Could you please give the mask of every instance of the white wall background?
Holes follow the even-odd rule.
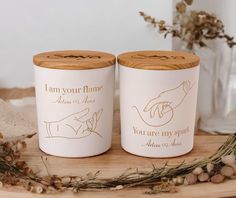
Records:
[[[117,54],[128,50],[159,49],[167,50],[171,48],[171,38],[165,39],[154,30],[148,28],[137,12],[141,10],[158,18],[162,18],[170,22],[172,21],[172,0],[144,0],[140,1],[136,0],[44,0],[0,0],[0,87],[25,87],[33,85],[33,77],[32,56],[37,53],[50,50],[79,49],[101,50]]]

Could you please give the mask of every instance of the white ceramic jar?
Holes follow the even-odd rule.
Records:
[[[197,96],[199,72],[199,58],[192,54],[182,52],[166,51],[140,51],[124,53],[118,56],[120,79],[120,102],[121,124],[121,139],[122,147],[127,151],[133,154],[149,157],[173,157],[185,154],[191,151],[193,147],[195,118],[196,112]]]
[[[85,51],[57,51],[38,54],[33,59],[35,66],[35,81],[38,123],[39,145],[41,150],[51,155],[67,157],[84,157],[98,155],[108,150],[111,146],[112,131],[113,111],[114,79],[115,65],[115,56],[103,52]]]

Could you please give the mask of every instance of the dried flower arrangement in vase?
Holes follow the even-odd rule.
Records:
[[[187,7],[192,5],[193,0],[182,0],[176,4],[176,16],[175,14],[173,25],[169,25],[163,20],[158,20],[153,17],[148,15],[141,11],[139,12],[140,14],[146,22],[150,23],[153,27],[158,29],[160,33],[163,33],[165,37],[170,34],[174,37],[178,37],[185,43],[187,49],[192,50],[195,44],[199,45],[201,47],[207,47],[206,41],[215,39],[219,38],[220,39],[224,39],[231,49],[236,44],[233,37],[230,36],[225,33],[224,26],[223,22],[214,15],[204,11],[196,11],[192,10],[187,12]]]
[[[176,4],[176,13],[174,18],[173,25],[169,25],[163,20],[158,20],[142,12],[140,14],[146,22],[159,31],[165,37],[170,34],[179,41],[180,46],[176,46],[178,50],[191,51],[199,56],[201,60],[201,66],[199,84],[198,107],[198,112],[200,119],[200,128],[206,131],[212,132],[213,131],[229,133],[234,133],[236,129],[236,125],[235,121],[236,117],[236,108],[233,101],[235,100],[235,88],[231,85],[235,83],[235,80],[233,71],[234,59],[234,47],[236,43],[233,37],[225,33],[224,23],[214,14],[209,13],[205,11],[197,11],[187,9],[193,4],[193,0],[182,0]],[[221,39],[225,42],[220,44],[221,50],[217,49],[217,50],[209,48],[209,41],[220,42]],[[227,56],[227,62],[224,57],[224,56]],[[216,52],[220,50],[220,54]],[[224,45],[226,43],[226,48]]]

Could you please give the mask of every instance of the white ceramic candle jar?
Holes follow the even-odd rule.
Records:
[[[138,51],[121,54],[118,58],[120,77],[120,102],[121,124],[121,139],[122,147],[127,151],[133,154],[149,157],[172,157],[182,155],[191,151],[193,147],[194,131],[197,97],[199,70],[199,58],[192,54],[182,52],[166,51]]]
[[[33,59],[35,66],[35,81],[38,125],[39,137],[39,145],[41,150],[52,155],[67,157],[86,157],[100,154],[108,150],[111,146],[113,111],[113,96],[114,88],[115,56],[103,52],[83,51],[57,51],[53,52],[48,52],[36,55]]]

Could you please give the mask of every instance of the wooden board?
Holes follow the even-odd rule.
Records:
[[[38,149],[38,140],[36,136],[32,140],[27,140],[28,148],[23,157],[36,172],[40,170],[40,174],[44,175],[46,174],[46,170],[41,159],[41,155],[46,159],[47,157],[46,163],[50,174],[67,175],[82,175],[91,172],[96,172],[97,170],[101,170],[101,176],[106,177],[117,176],[124,172],[128,168],[151,168],[152,163],[162,166],[167,160],[167,159],[157,159],[145,158],[132,155],[124,151],[120,146],[119,117],[119,113],[118,110],[115,114],[114,132],[112,148],[107,153],[95,157],[78,159],[71,159],[49,156]],[[154,196],[163,198],[180,197],[224,197],[236,197],[236,180],[230,180],[232,181],[227,181],[221,184],[213,184],[209,183],[205,184],[199,184],[191,186],[180,186],[178,194],[164,194],[156,195]],[[181,157],[168,159],[169,163],[170,164],[176,164],[181,163],[184,159],[189,161],[206,157],[214,153],[217,149],[227,138],[227,136],[215,136],[206,134],[204,135],[195,135],[195,143],[194,150],[190,153]],[[143,193],[146,189],[128,189],[130,190],[98,192],[81,192],[78,197],[155,197],[148,195],[144,195]],[[17,187],[0,188],[0,197],[8,197],[6,198],[14,197],[21,198],[42,197],[42,195],[33,195],[22,188]],[[52,195],[43,195],[43,197],[75,197],[70,191],[65,193],[60,193]]]

